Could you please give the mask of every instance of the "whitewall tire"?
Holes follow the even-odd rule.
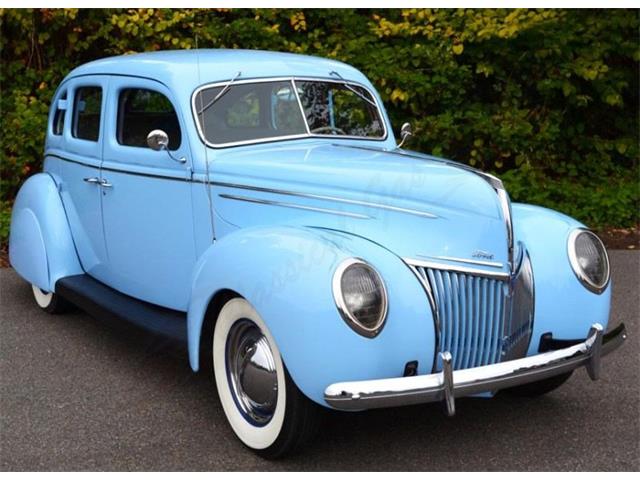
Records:
[[[56,294],[52,292],[48,292],[41,289],[37,286],[32,284],[32,291],[36,302],[39,307],[46,312],[53,314],[62,313],[68,310],[68,303]]]
[[[226,303],[219,313],[213,333],[212,351],[214,376],[220,400],[227,419],[237,437],[248,447],[264,457],[276,458],[299,448],[315,433],[318,407],[299,391],[287,372],[276,343],[267,326],[258,313],[244,298],[233,298]]]

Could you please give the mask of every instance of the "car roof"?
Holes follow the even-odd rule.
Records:
[[[126,75],[150,78],[162,82],[171,89],[191,92],[200,85],[232,79],[241,71],[241,79],[272,77],[287,77],[294,76],[331,78],[330,72],[336,72],[345,79],[358,82],[372,88],[370,83],[363,74],[353,67],[339,61],[312,56],[270,51],[229,49],[199,49],[197,50],[176,50],[149,52],[110,57],[83,64],[72,71],[65,79],[87,75]]]

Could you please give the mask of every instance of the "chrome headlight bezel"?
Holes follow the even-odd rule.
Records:
[[[583,286],[593,293],[600,294],[606,289],[610,281],[610,264],[607,251],[603,243],[599,237],[590,230],[583,228],[578,228],[570,232],[568,239],[568,255],[571,266],[574,273]],[[576,242],[579,236],[584,234],[589,235],[596,243],[600,247],[605,264],[605,273],[603,281],[599,284],[593,281],[585,272],[578,260],[576,252]]]
[[[370,338],[376,337],[381,331],[385,325],[388,309],[388,298],[385,284],[380,274],[370,264],[359,258],[348,258],[339,264],[334,274],[332,282],[333,297],[337,308],[341,316],[347,325],[357,333],[363,336]],[[342,289],[342,279],[346,271],[355,265],[363,266],[375,275],[381,288],[380,292],[382,300],[382,304],[380,309],[381,313],[374,327],[368,327],[359,322],[358,320],[349,309],[345,301]]]

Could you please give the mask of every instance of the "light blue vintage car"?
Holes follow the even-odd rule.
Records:
[[[501,389],[529,396],[548,392],[566,381],[574,369],[585,365],[592,380],[598,377],[601,357],[621,344],[626,335],[623,324],[606,334],[611,294],[609,261],[603,243],[580,223],[560,213],[529,205],[511,203],[500,179],[462,164],[405,150],[398,146],[378,93],[361,72],[338,61],[281,53],[236,50],[160,51],[105,59],[79,66],[64,79],[53,98],[47,129],[43,172],[29,178],[20,190],[13,211],[10,242],[10,264],[32,287],[36,303],[47,312],[58,313],[70,302],[99,317],[127,321],[187,343],[191,367],[213,376],[228,421],[242,442],[265,457],[277,457],[301,446],[314,430],[322,406],[348,411],[439,401],[453,414],[457,397],[476,395],[491,396]],[[401,144],[410,138],[410,126],[404,125]]]

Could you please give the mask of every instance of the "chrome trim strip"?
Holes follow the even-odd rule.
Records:
[[[509,272],[501,272],[485,270],[482,269],[444,263],[404,257],[403,261],[410,266],[414,266],[444,270],[470,274],[504,281],[508,281],[511,277]]]
[[[256,191],[267,193],[313,199],[330,201],[348,204],[387,210],[410,214],[432,219],[440,218],[438,216],[430,213],[401,207],[397,207],[378,203],[349,199],[327,195],[309,193],[275,189],[248,185],[236,184],[215,181],[210,183],[216,186]]]
[[[494,187],[497,193],[505,224],[507,232],[508,250],[508,256],[511,273],[515,272],[516,266],[514,259],[514,241],[512,219],[511,205],[508,194],[502,185],[502,182],[497,179],[494,179],[501,183],[499,187]]]
[[[239,196],[227,194],[219,194],[219,197],[227,199],[247,202],[259,204],[284,207],[331,214],[360,219],[371,219],[372,217],[355,213],[309,206],[287,203],[255,198]]]
[[[387,210],[396,212],[409,214],[432,219],[441,218],[436,215],[431,213],[401,207],[397,207],[378,203],[349,199],[327,195],[315,194],[274,189],[249,185],[236,184],[212,181],[208,184],[215,186],[232,188],[276,194],[321,200],[331,201],[348,204]],[[102,171],[108,171],[139,176],[162,179],[196,183],[207,184],[205,179],[178,177],[147,173],[135,172],[128,170],[106,167],[102,167]],[[54,157],[61,160],[80,165],[98,169],[99,167],[93,165],[70,159],[54,154],[46,154],[45,156]],[[368,216],[365,218],[372,218]]]
[[[499,262],[481,261],[457,257],[441,256],[429,256],[417,255],[423,258],[426,258],[436,260],[453,261],[453,262],[469,264],[485,266],[497,268],[503,268],[504,264]]]
[[[432,366],[432,371],[435,372],[437,362],[438,354],[441,350],[441,331],[442,326],[438,308],[429,282],[425,279],[422,276],[414,265],[408,264],[407,265],[417,278],[425,291],[430,305],[434,321],[434,331],[435,341],[434,356]]]
[[[610,281],[610,263],[607,251],[601,239],[593,232],[585,228],[576,228],[570,232],[567,242],[567,248],[570,264],[574,273],[583,286],[592,292],[600,295],[607,287]],[[606,263],[606,280],[600,285],[594,284],[588,276],[584,274],[583,270],[577,258],[575,251],[575,242],[577,238],[581,233],[586,233],[590,235],[599,242],[604,252]]]
[[[144,177],[178,181],[184,182],[205,183],[181,176],[172,176],[149,173],[137,172],[125,169],[118,169],[110,167],[99,167],[83,162],[63,157],[57,154],[47,153],[46,152],[45,157],[52,157],[57,159],[63,161],[87,167],[91,168],[100,169],[101,171],[105,171],[125,174]],[[182,174],[187,174],[186,169]]]
[[[195,89],[191,97],[191,101],[192,113],[200,140],[207,146],[216,149],[286,140],[305,138],[330,138],[334,140],[362,140],[383,142],[388,138],[388,129],[382,109],[377,98],[368,87],[356,81],[346,79],[340,80],[334,78],[295,76],[288,76],[286,77],[267,77],[238,80],[233,83],[234,86],[245,84],[273,82],[318,81],[333,83],[355,85],[362,88],[368,92],[375,102],[380,120],[384,130],[384,134],[380,137],[367,137],[340,135],[341,136],[332,135],[314,134],[310,133],[307,120],[294,84],[294,91],[302,112],[303,119],[305,122],[307,133],[234,142],[230,142],[221,144],[215,144],[208,141],[204,135],[199,121],[195,104],[196,97],[201,91],[226,85],[228,81],[215,82],[202,85]]]
[[[415,404],[446,400],[451,404],[447,406],[452,410],[454,406],[450,399],[488,391],[493,391],[546,379],[585,366],[596,376],[599,369],[600,357],[612,351],[623,343],[626,338],[626,331],[623,324],[608,335],[603,335],[603,327],[596,323],[591,328],[585,341],[571,347],[510,361],[469,369],[453,371],[451,375],[440,373],[426,375],[337,383],[329,385],[325,390],[324,397],[327,404],[339,410],[354,411],[377,408]]]
[[[377,336],[385,325],[388,311],[388,299],[386,287],[382,278],[379,274],[373,267],[363,260],[358,258],[347,258],[338,265],[332,279],[332,291],[335,304],[341,316],[347,325],[359,334],[369,338],[373,338]],[[383,301],[381,318],[377,325],[373,328],[368,328],[362,325],[351,313],[347,307],[342,293],[341,282],[344,272],[351,266],[356,264],[361,264],[366,266],[377,275],[382,287],[382,293]]]

